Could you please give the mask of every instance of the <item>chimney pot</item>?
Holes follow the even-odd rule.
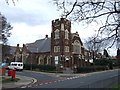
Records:
[[[19,44],[17,44],[17,47],[19,47]]]

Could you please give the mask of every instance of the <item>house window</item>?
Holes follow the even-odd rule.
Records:
[[[55,31],[55,39],[59,39],[59,30],[57,28]]]
[[[65,52],[69,52],[69,46],[65,46]]]
[[[60,52],[60,46],[54,46],[54,52]]]
[[[69,34],[69,33],[67,29],[65,31],[65,39],[70,39],[68,38]]]

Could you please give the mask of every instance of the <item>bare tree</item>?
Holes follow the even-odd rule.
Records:
[[[102,23],[102,24],[97,31],[97,33],[96,37],[102,37],[100,41],[100,42],[107,41],[107,40],[111,41],[108,47],[109,48],[111,48],[116,42],[118,38],[118,29],[120,26],[120,22],[118,18],[119,13],[120,15],[120,10],[118,6],[119,6],[120,1],[118,0],[98,0],[100,1],[92,0],[53,0],[54,4],[59,8],[57,9],[62,11],[61,17],[70,19],[71,21],[80,22],[84,22],[88,24],[92,23],[93,22],[100,23],[98,24]]]
[[[106,48],[107,43],[101,42],[102,43],[98,43],[100,42],[100,38],[93,36],[91,37],[89,37],[85,42],[85,48],[89,50],[91,53],[91,54],[93,61],[96,59],[96,54],[101,53],[104,49],[105,48]]]

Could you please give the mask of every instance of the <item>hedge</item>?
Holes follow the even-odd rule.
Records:
[[[101,71],[106,70],[106,67],[104,66],[93,66],[89,67],[78,67],[77,69],[77,73],[86,73],[90,72]]]
[[[29,70],[31,70],[32,67],[32,71],[33,70],[46,71],[52,71],[56,70],[56,67],[52,65],[44,65],[32,64],[24,64],[24,69]]]
[[[112,60],[107,59],[98,59],[94,61],[94,64],[97,65],[107,65],[112,62],[110,61]]]

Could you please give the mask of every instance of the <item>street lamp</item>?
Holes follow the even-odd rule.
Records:
[[[32,53],[30,54],[31,58],[31,69],[29,70],[32,70]]]

